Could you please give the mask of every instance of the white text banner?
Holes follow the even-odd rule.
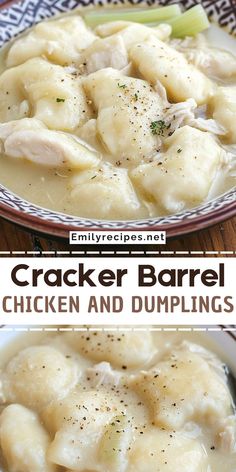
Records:
[[[122,325],[126,324],[139,325],[148,324],[169,325],[236,324],[235,279],[235,258],[229,258],[110,258],[69,258],[2,258],[0,276],[0,324],[25,325],[79,324]]]

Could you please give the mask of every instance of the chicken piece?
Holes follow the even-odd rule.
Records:
[[[11,122],[0,124],[0,143],[2,140],[2,153],[9,157],[16,158],[23,158],[44,166],[59,167],[68,166],[79,169],[85,169],[93,167],[99,164],[100,157],[96,150],[92,148],[85,142],[80,139],[76,136],[58,131],[54,131],[46,129],[42,122],[36,119],[24,119]]]
[[[136,331],[136,332],[129,331],[125,332],[94,331],[90,333],[77,332],[79,333],[67,333],[66,336],[68,341],[74,349],[78,350],[83,355],[97,361],[106,361],[112,363],[110,364],[121,369],[132,368],[142,365],[149,361],[156,352],[151,332],[146,331],[145,333]]]
[[[90,47],[89,46],[81,57],[81,63],[86,64],[85,69],[88,74],[104,68],[111,67],[118,70],[124,69],[128,65],[129,61],[128,53],[135,44],[146,39],[152,34],[161,39],[166,39],[171,33],[171,28],[169,25],[165,24],[159,26],[155,29],[142,25],[129,22],[116,22],[98,26],[97,29],[100,28],[102,33],[104,26],[106,31],[109,24],[109,31],[115,33],[110,35],[104,35],[107,37],[95,41]]]
[[[207,103],[214,92],[214,85],[205,75],[194,66],[188,62],[184,55],[167,44],[152,36],[147,40],[135,45],[130,52],[130,57],[134,64],[145,79],[153,85],[159,80],[166,89],[169,101],[178,102],[193,98],[198,105]]]
[[[195,111],[197,111],[197,105],[194,99],[188,99],[186,101],[170,105],[165,111],[163,119],[165,124],[163,131],[163,136],[167,137],[168,136],[182,126],[187,125],[198,129],[202,131],[207,131],[212,134],[221,135],[223,136],[226,132],[224,127],[223,127],[213,119],[206,119],[201,117],[195,118]]]
[[[163,116],[163,120],[154,121],[153,125],[153,132],[166,138],[179,128],[185,125],[187,125],[191,122],[195,121],[195,111],[197,107],[196,101],[192,99],[188,99],[188,100],[174,104],[169,104],[165,110]],[[160,87],[162,87],[159,82],[158,87],[161,93]],[[162,92],[164,97],[164,90],[163,92]]]
[[[15,132],[20,131],[23,129],[26,130],[36,130],[47,129],[45,125],[39,120],[35,118],[22,118],[24,119],[10,121],[5,123],[0,123],[0,141],[5,142],[7,138]]]
[[[2,375],[3,392],[7,402],[18,402],[30,408],[39,409],[43,408],[49,403],[56,398],[60,398],[66,395],[74,387],[78,380],[79,376],[79,372],[75,363],[66,357],[57,350],[49,346],[37,346],[29,347],[19,352],[7,365]]]
[[[212,77],[214,79],[228,79],[236,75],[236,57],[230,52],[224,49],[220,49],[219,47],[211,47],[207,41],[207,38],[202,34],[198,34],[197,36],[189,37],[182,39],[175,38],[170,41],[170,45],[184,54],[188,61],[195,65],[197,68],[202,70],[208,77]]]
[[[198,49],[204,47],[208,47],[209,44],[207,39],[204,33],[200,33],[194,36],[186,36],[184,39],[180,38],[174,38],[172,37],[169,42],[170,45],[178,50],[182,52],[185,50],[190,49]]]
[[[159,471],[168,472],[209,472],[209,461],[205,450],[201,443],[195,439],[190,438],[186,435],[174,431],[168,432],[152,428],[152,429],[144,432],[135,442],[129,454],[129,463],[128,472],[155,472]]]
[[[186,58],[188,62],[192,64],[202,71],[204,74],[213,79],[229,79],[236,76],[236,58],[233,54],[228,51],[221,49],[210,47],[204,45],[196,47],[196,46],[191,47],[185,46],[184,42],[177,45],[177,50],[183,53]]]
[[[174,104],[170,104],[168,108],[166,108],[163,118],[163,127],[159,131],[157,128],[157,132],[161,132],[163,137],[167,137],[171,135],[175,131],[182,126],[187,125],[198,129],[202,131],[207,131],[212,134],[221,135],[225,135],[225,128],[223,127],[213,119],[206,119],[201,117],[195,118],[195,111],[197,111],[197,105],[194,99],[188,99],[185,101]],[[157,124],[158,127],[158,121]]]
[[[87,77],[84,83],[85,90],[90,97],[98,111],[97,126],[97,132],[106,148],[115,158],[119,163],[128,166],[129,164],[138,163],[142,159],[151,156],[160,145],[160,138],[153,135],[150,126],[151,122],[162,116],[164,103],[158,94],[146,81],[123,76],[119,71],[109,68],[94,73]]]
[[[50,426],[56,432],[55,437],[48,450],[48,457],[52,462],[76,471],[93,470],[102,472],[97,460],[97,456],[99,448],[99,444],[104,432],[104,427],[110,423],[113,417],[120,413],[124,409],[117,398],[116,400],[113,395],[109,395],[101,392],[95,391],[76,391],[60,402],[56,402],[50,405],[44,413],[47,422]]]
[[[97,123],[96,119],[91,119],[88,121],[81,127],[76,130],[76,135],[95,149],[102,154],[104,153],[104,148],[97,135]]]
[[[217,136],[223,136],[227,133],[226,132],[225,128],[219,124],[219,123],[212,119],[205,119],[200,117],[198,118],[189,119],[187,122],[188,125],[198,129],[202,131],[205,131]]]
[[[76,202],[77,210],[81,215],[85,214],[91,218],[110,219],[123,219],[136,218],[142,215],[146,216],[146,210],[139,201],[129,177],[126,169],[118,168],[108,164],[105,164],[99,168],[87,171],[81,172],[72,178],[71,183],[71,198]]]
[[[216,438],[216,443],[220,450],[221,449],[225,454],[231,453],[235,453],[236,451],[236,418],[235,414],[220,420],[219,423],[216,428],[217,429]]]
[[[110,36],[120,35],[124,41],[127,48],[128,49],[135,44],[142,41],[146,39],[151,35],[153,35],[159,39],[163,41],[169,38],[171,34],[171,26],[165,23],[161,24],[154,28],[149,27],[144,25],[131,22],[121,21],[114,21],[116,22],[111,22],[100,25],[97,26],[95,30],[97,34],[103,38]]]
[[[179,430],[189,421],[194,420],[210,426],[214,425],[218,420],[227,417],[231,412],[232,404],[232,400],[225,381],[215,371],[200,355],[182,350],[177,350],[168,358],[158,363],[156,367],[149,371],[139,373],[131,379],[130,384],[133,388],[147,403],[149,407],[152,420],[157,426],[170,429]]]
[[[38,24],[27,34],[14,41],[8,52],[6,61],[7,67],[15,66],[23,63],[31,58],[42,56],[57,64],[64,65],[68,65],[77,62],[80,57],[80,52],[86,48],[96,39],[96,35],[86,27],[81,17],[77,16],[73,16],[52,21],[46,21]]]
[[[63,67],[51,64],[44,59],[36,58],[28,61],[23,64],[7,70],[0,77],[0,120],[4,122],[31,116],[41,120],[48,128],[66,131],[71,131],[81,125],[91,117],[91,113],[80,80],[76,78]]]
[[[50,439],[48,434],[41,424],[37,414],[18,404],[13,404],[4,409],[0,417],[0,443],[3,456],[7,464],[8,470],[10,472],[56,472],[57,467],[48,461],[46,453],[50,443]]]
[[[163,153],[150,164],[142,164],[131,172],[131,178],[136,188],[139,189],[147,203],[158,207],[161,212],[174,213],[198,204],[204,200],[207,196],[216,174],[222,164],[227,161],[227,153],[218,144],[211,134],[199,130],[188,126],[184,126],[176,131],[172,136],[165,140],[164,145]],[[156,208],[154,212],[156,215]]]
[[[121,36],[116,35],[103,39],[98,39],[91,44],[81,56],[80,62],[82,66],[84,63],[84,70],[89,74],[96,71],[104,68],[111,67],[119,70],[125,68],[128,64],[128,58],[127,53],[124,42]]]
[[[209,110],[213,113],[213,117],[218,123],[224,127],[226,131],[225,136],[227,142],[232,144],[236,144],[236,87],[219,87],[216,93],[212,99],[210,105]]]
[[[121,377],[121,373],[118,372],[113,370],[108,362],[102,362],[98,364],[97,364],[92,367],[88,367],[85,372],[86,378],[89,378],[90,385],[91,385],[96,388],[101,386],[102,385],[118,386]]]

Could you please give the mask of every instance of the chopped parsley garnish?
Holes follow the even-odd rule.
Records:
[[[164,135],[164,131],[167,127],[167,126],[164,120],[156,120],[158,121],[153,121],[150,126],[151,131],[153,135],[157,135],[162,136]]]
[[[66,99],[57,97],[56,100],[57,103],[64,102],[66,101],[64,100]]]
[[[120,84],[118,81],[118,87],[124,89],[128,86],[125,84]]]
[[[134,100],[137,101],[138,101],[138,94],[136,92],[134,95]]]
[[[181,153],[182,151],[182,149],[180,147],[177,151],[177,153]]]

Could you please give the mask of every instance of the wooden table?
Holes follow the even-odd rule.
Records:
[[[207,251],[209,255],[215,256],[217,254],[209,254],[209,252],[216,251],[236,251],[236,217],[221,224],[205,230],[175,239],[169,240],[166,246],[156,246],[151,248],[158,251],[164,250],[167,251]],[[45,251],[68,251],[82,249],[100,249],[101,246],[90,247],[86,246],[70,246],[67,241],[57,240],[39,236],[29,232],[13,224],[0,219],[0,251],[34,251],[38,252]],[[103,251],[109,251],[110,245],[103,248]],[[125,245],[126,250],[132,250],[130,246]],[[125,247],[119,246],[119,250]]]

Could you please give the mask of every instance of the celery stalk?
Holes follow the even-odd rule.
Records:
[[[119,21],[119,20],[136,22],[141,23],[145,23],[164,22],[169,19],[177,16],[181,14],[181,10],[179,5],[175,4],[170,6],[164,7],[135,10],[133,9],[126,10],[128,11],[123,10],[113,9],[100,12],[98,11],[91,11],[84,15],[84,19],[88,26],[93,27],[98,26],[96,25],[114,21]]]
[[[178,38],[182,38],[188,36],[194,36],[208,28],[210,25],[207,15],[204,9],[201,5],[196,5],[182,14],[178,17],[167,20],[166,22],[172,26],[172,36]]]

